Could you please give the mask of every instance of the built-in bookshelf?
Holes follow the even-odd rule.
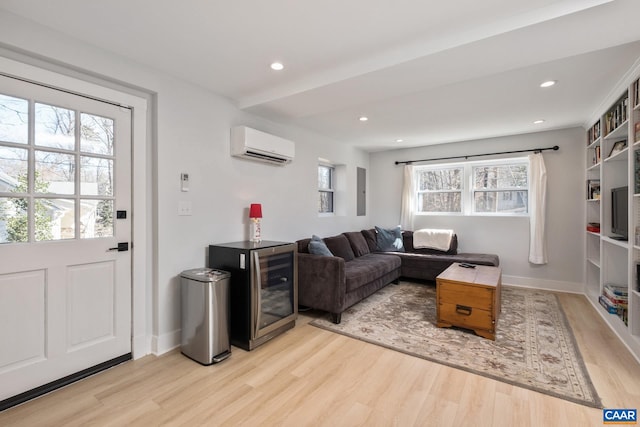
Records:
[[[586,132],[585,217],[586,226],[585,249],[585,289],[589,300],[611,328],[622,340],[640,362],[640,290],[639,286],[640,266],[640,79],[635,79]],[[620,217],[619,213],[626,197],[626,208],[627,236],[621,235]],[[617,207],[613,209],[614,201]]]

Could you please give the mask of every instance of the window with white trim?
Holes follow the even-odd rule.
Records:
[[[528,157],[496,160],[435,165],[415,166],[416,213],[421,214],[501,215],[522,216],[528,215],[529,173]]]
[[[319,196],[318,203],[318,212],[322,214],[327,214],[334,213],[334,200],[335,178],[335,168],[330,165],[320,164],[318,167],[318,192]]]
[[[462,213],[462,199],[464,168],[459,165],[445,165],[437,167],[422,167],[416,168],[417,177],[415,181],[418,187],[417,196],[418,212],[439,213]]]
[[[473,195],[473,212],[484,214],[490,213],[501,214],[528,214],[528,190],[529,186],[528,171],[528,162],[518,163],[483,165],[479,165],[472,168],[473,185],[472,189]]]

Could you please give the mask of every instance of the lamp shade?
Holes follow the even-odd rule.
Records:
[[[262,218],[262,215],[261,204],[251,204],[250,207],[249,217],[252,218]]]

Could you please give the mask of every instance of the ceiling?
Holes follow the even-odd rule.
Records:
[[[112,0],[99,2],[82,0],[1,0],[0,12],[18,15],[121,56],[201,86],[230,99],[237,107],[276,121],[308,128],[343,143],[374,151],[508,135],[586,125],[603,107],[601,103],[640,57],[640,2],[636,0],[462,0],[451,1],[393,0]],[[284,63],[284,71],[274,71],[268,66],[276,60]],[[543,89],[538,85],[545,80],[558,80],[554,87]],[[541,124],[532,124],[537,119],[546,120]],[[358,121],[363,114],[369,121]]]

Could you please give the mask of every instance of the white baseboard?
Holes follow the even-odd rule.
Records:
[[[181,330],[176,330],[159,336],[155,334],[152,338],[151,347],[151,352],[156,355],[159,356],[180,346],[181,342]]]
[[[524,277],[503,275],[502,280],[502,284],[511,286],[531,288],[571,293],[585,294],[584,284],[576,282],[570,282]]]
[[[171,332],[160,335],[153,335],[150,339],[145,336],[134,337],[133,342],[134,347],[133,358],[136,359],[150,353],[154,354],[158,356],[168,352],[180,346],[181,342],[181,330],[176,330]],[[541,279],[515,276],[503,275],[502,280],[502,285],[539,289],[562,292],[585,294],[584,285],[581,283]]]
[[[132,357],[134,360],[145,356],[151,353],[151,343],[152,341],[151,336],[145,335],[132,336]]]

